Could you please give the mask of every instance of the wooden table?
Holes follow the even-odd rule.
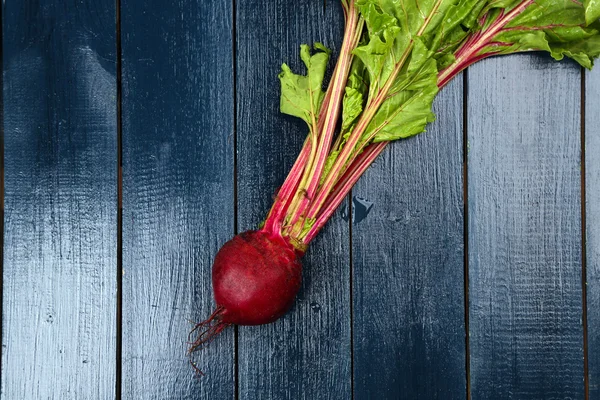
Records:
[[[393,144],[363,178],[306,256],[303,288],[291,313],[269,326],[230,329],[194,358],[207,375],[196,379],[185,354],[189,320],[204,319],[214,306],[210,286],[211,261],[218,248],[236,232],[257,227],[304,140],[304,124],[278,113],[278,69],[284,60],[299,72],[298,45],[316,40],[337,49],[341,37],[342,15],[336,1],[274,1],[128,0],[85,0],[3,1],[3,61],[4,181],[2,329],[2,399],[425,399],[585,399],[600,399],[600,72],[585,72],[571,61],[555,62],[545,55],[532,54],[490,59],[477,64],[443,90],[434,105],[438,118],[425,135]]]

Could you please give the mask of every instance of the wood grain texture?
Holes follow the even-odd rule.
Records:
[[[334,49],[340,47],[343,31],[343,15],[338,2],[329,2],[325,11],[321,1],[297,2],[282,0],[265,2],[244,0],[237,0],[237,9],[238,183],[239,231],[255,228],[266,215],[273,201],[277,187],[281,185],[299,151],[307,131],[304,122],[279,114],[279,82],[277,77],[282,62],[289,63],[294,71],[303,72],[304,68],[299,58],[299,44],[319,41]],[[239,328],[239,393],[241,399],[349,399],[351,383],[350,368],[350,313],[348,223],[338,213],[311,247],[304,260],[303,285],[292,310],[280,320],[270,325]]]
[[[234,227],[233,154],[233,102],[232,7],[229,1],[180,1],[168,2],[152,0],[122,2],[123,132],[123,399],[153,398],[160,399],[232,398],[234,394],[234,355],[233,330],[226,331],[206,349],[195,354],[194,359],[207,376],[197,380],[186,356],[187,335],[192,326],[188,320],[205,320],[214,306],[211,284],[211,271],[214,255],[221,245],[232,236]]]
[[[468,87],[468,157],[470,345],[472,399],[582,399],[584,395],[581,265],[580,70],[572,61],[557,63],[544,55],[520,55],[483,61],[470,69]]]
[[[464,399],[466,395],[464,306],[464,279],[462,155],[462,77],[458,77],[437,96],[434,108],[438,120],[427,128],[428,132],[411,139],[392,143],[354,188],[353,232],[354,374],[355,399]],[[364,204],[373,206],[368,216],[364,215]]]
[[[586,237],[587,295],[588,329],[588,359],[590,399],[600,398],[600,160],[598,156],[600,152],[600,115],[598,111],[600,107],[600,68],[587,73],[586,80],[585,128],[586,178]]]
[[[5,231],[3,284],[2,399],[110,399],[115,397],[116,305],[117,151],[115,53],[115,1],[63,1],[10,1],[3,4],[5,175]]]

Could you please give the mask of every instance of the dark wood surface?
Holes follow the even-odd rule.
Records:
[[[207,376],[197,378],[186,355],[189,322],[207,318],[214,306],[210,282],[212,259],[221,245],[238,231],[255,228],[263,218],[306,136],[303,122],[279,114],[278,72],[283,61],[300,73],[299,44],[320,41],[337,51],[343,20],[338,2],[242,1],[120,1],[119,20],[114,2],[84,0],[3,2],[3,140],[4,150],[1,399],[469,399],[585,399],[586,386],[592,400],[600,397],[600,132],[600,72],[585,73],[571,61],[557,63],[538,53],[485,60],[451,83],[436,99],[437,120],[422,136],[392,144],[364,177],[309,250],[304,262],[303,286],[292,311],[271,326],[230,328],[192,358]],[[119,150],[123,173],[118,175]]]
[[[586,201],[585,205],[586,217],[586,239],[587,305],[589,372],[588,371],[590,399],[600,399],[600,156],[600,70],[586,73],[585,85],[585,163]]]
[[[343,19],[341,7],[337,2],[331,2],[325,9],[319,1],[300,3],[291,0],[265,1],[237,0],[237,68],[237,139],[238,231],[255,229],[264,218],[273,201],[276,189],[282,183],[298,153],[307,133],[304,121],[279,114],[279,84],[277,78],[282,63],[286,61],[295,72],[304,72],[304,66],[299,57],[299,46],[303,43],[321,42],[334,50],[339,47],[343,31]],[[334,396],[341,399],[351,398],[350,283],[349,223],[339,211],[332,221],[313,244],[304,259],[303,286],[291,311],[281,319],[270,325],[255,327],[239,327],[238,358],[240,399],[316,399]]]
[[[191,328],[190,320],[200,321],[207,317],[214,306],[211,287],[211,262],[219,247],[234,234],[233,112],[232,9],[229,2],[179,1],[165,3],[165,1],[122,2],[123,164],[123,301],[122,397],[128,399],[147,398],[159,399],[232,398],[234,394],[234,353],[233,330],[227,331],[205,351],[197,353],[193,358],[207,376],[197,380],[186,356],[187,335]]]
[[[581,175],[581,110],[580,103],[581,69],[572,62],[556,63],[546,56],[517,55],[483,61],[469,70],[468,93],[467,160],[468,176],[469,314],[471,395],[473,399],[538,399],[565,398],[582,399],[584,395],[582,308]]]
[[[352,229],[353,269],[353,302],[354,384],[356,399],[466,399],[464,295],[464,227],[462,171],[463,101],[463,81],[461,75],[440,93],[434,106],[439,120],[429,126],[426,134],[404,141],[392,143],[353,190],[353,225]]]
[[[3,96],[4,114],[4,231],[2,343],[2,399],[106,399],[115,397],[116,350],[117,180],[116,57],[113,1],[100,0],[84,4],[75,1],[55,2],[3,2]]]

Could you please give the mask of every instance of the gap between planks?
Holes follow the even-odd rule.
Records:
[[[1,217],[0,226],[1,231],[0,234],[0,341],[3,345],[0,345],[0,385],[3,380],[3,367],[2,362],[4,354],[3,337],[4,339],[3,320],[3,295],[4,249],[4,174],[5,176],[4,167],[4,99],[3,95],[4,91],[3,79],[4,73],[0,74],[0,75],[0,91],[2,95],[0,98],[0,119],[1,123],[0,130],[0,219]],[[4,72],[3,55],[3,25],[0,31],[0,63],[1,64]],[[0,7],[0,21],[3,21],[3,11],[4,7]]]
[[[233,229],[234,236],[238,234],[238,167],[237,149],[238,145],[237,124],[237,43],[237,7],[236,0],[232,0],[232,41],[231,45],[232,53],[233,96],[232,118],[233,152]],[[237,325],[234,325],[234,399],[239,400],[240,393],[239,368],[239,329]]]
[[[586,109],[586,79],[585,81],[586,74],[585,69],[581,66],[581,96],[580,111],[581,117],[580,124],[580,128],[581,166],[580,172],[581,176],[581,253],[582,267],[581,271],[582,287],[582,317],[584,365],[583,364],[584,374],[584,396],[585,400],[589,400],[589,372],[588,349],[588,332],[587,309],[587,254],[586,243],[587,237],[586,230],[587,226],[586,221],[586,153],[585,145],[586,139],[586,127],[585,123]]]
[[[123,273],[123,217],[123,192],[122,153],[123,149],[122,142],[122,55],[121,30],[121,0],[116,0],[116,14],[116,84],[117,140],[117,249],[117,258],[116,279],[117,283],[116,294],[116,337],[115,396],[116,400],[121,400],[122,394],[122,344],[123,332],[122,327]]]
[[[464,245],[463,249],[464,265],[464,308],[465,342],[465,371],[466,393],[466,399],[471,400],[470,362],[470,346],[469,335],[470,331],[469,324],[469,246],[468,235],[469,231],[468,226],[469,218],[468,209],[468,96],[468,69],[462,72],[463,83],[462,81],[463,109],[463,133],[462,137],[463,169],[463,241]]]

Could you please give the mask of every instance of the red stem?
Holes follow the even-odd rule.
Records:
[[[302,178],[311,149],[310,139],[307,139],[304,144],[299,155],[296,160],[284,183],[279,190],[275,201],[265,221],[264,230],[271,232],[280,232],[284,218],[293,199]],[[328,98],[327,93],[325,99]]]
[[[307,233],[303,240],[304,244],[308,245],[314,238],[333,214],[358,180],[384,149],[390,142],[385,141],[368,145],[356,158],[346,171],[334,188],[328,197],[313,226]],[[443,82],[439,81],[437,86],[441,89],[453,78],[461,71],[457,70],[455,74],[451,76]]]
[[[310,155],[311,147],[310,140],[306,140],[301,151],[285,181],[278,192],[276,199],[265,221],[264,230],[271,232],[280,232],[282,227],[283,222],[289,208],[293,201],[306,167],[306,163]],[[327,109],[329,107],[322,107],[319,114],[317,131],[321,132],[323,128]],[[328,89],[323,100],[322,104],[326,104],[330,103],[332,90]],[[339,66],[337,62],[332,76],[336,76]],[[346,20],[348,19],[348,10],[344,6],[344,12]]]
[[[379,107],[384,100],[394,80],[410,53],[410,45],[400,60],[386,83],[377,95],[372,103],[368,104],[366,109],[360,118],[338,157],[337,158],[322,186],[308,211],[307,218],[314,218],[319,214],[322,207],[326,200],[330,195],[333,188],[339,180],[341,174],[344,168],[350,160],[349,158],[365,130],[368,126]]]
[[[277,195],[276,199],[265,222],[264,230],[272,233],[280,231],[283,218],[290,204],[293,195],[296,191],[303,173],[310,151],[310,141],[306,140],[298,157]]]
[[[375,144],[369,145],[355,160],[347,170],[333,190],[325,203],[314,224],[308,232],[303,240],[307,246],[329,219],[357,181],[377,157],[389,142],[381,142]]]
[[[306,139],[301,151],[278,193],[275,201],[269,213],[265,222],[264,230],[271,232],[280,232],[284,218],[297,190],[305,169],[307,160],[310,154],[311,146],[310,140]],[[318,126],[319,132],[322,128],[324,119],[325,107],[323,107],[320,112]],[[324,105],[328,102],[331,96],[331,91],[327,90],[323,101]]]
[[[325,120],[322,132],[319,136],[319,141],[316,156],[316,160],[309,174],[310,179],[306,188],[298,188],[302,193],[296,194],[302,196],[296,208],[290,217],[289,225],[294,229],[294,226],[304,214],[314,196],[319,184],[321,175],[330,150],[340,112],[342,100],[352,60],[352,50],[357,44],[359,37],[357,33],[358,23],[358,13],[354,8],[353,3],[351,3],[348,10],[348,16],[344,38],[338,61],[332,82],[330,85],[331,96],[328,101],[322,109],[326,110],[324,117]]]
[[[534,0],[524,0],[518,5],[506,14],[500,14],[496,20],[491,23],[486,30],[475,34],[461,45],[455,54],[455,62],[449,66],[440,73],[438,82],[440,87],[446,84],[454,76],[470,65],[484,58],[500,53],[500,51],[491,52],[483,54],[477,54],[489,45],[494,37],[510,22],[530,5],[534,3]]]

